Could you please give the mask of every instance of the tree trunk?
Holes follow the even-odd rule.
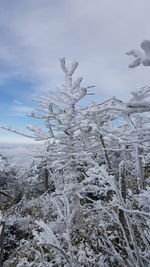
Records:
[[[49,173],[47,168],[45,168],[44,171],[44,183],[46,191],[49,189]]]
[[[135,148],[136,152],[135,151],[136,155],[136,169],[137,177],[138,193],[139,193],[142,188],[143,190],[145,186],[144,175],[142,160],[142,150],[137,144],[136,146],[136,150]]]
[[[107,170],[110,174],[111,169],[111,165],[108,153],[106,147],[103,137],[102,133],[101,135],[100,133],[100,138],[101,144],[103,148],[105,160],[107,166]]]
[[[126,201],[126,193],[127,195],[126,188],[126,173],[125,166],[124,162],[121,162],[119,165],[119,187],[121,195],[124,201],[125,203]],[[124,228],[126,227],[126,220],[124,215],[124,211],[120,209],[119,212],[119,219],[121,223]]]

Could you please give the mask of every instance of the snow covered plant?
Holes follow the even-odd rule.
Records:
[[[0,172],[8,171],[7,170],[8,166],[9,166],[7,158],[1,155],[0,156]]]
[[[17,170],[8,162],[7,158],[1,155],[0,156],[0,202],[1,204],[0,209],[3,210],[7,209],[17,201],[17,195],[19,192],[18,183],[16,177]]]
[[[61,266],[101,266],[111,266],[112,263],[115,266],[148,266],[150,258],[149,247],[149,237],[148,233],[149,229],[149,213],[138,209],[137,202],[131,198],[126,189],[126,178],[124,170],[124,163],[120,164],[119,183],[116,182],[115,177],[108,175],[104,166],[98,167],[91,167],[87,173],[87,177],[80,185],[80,189],[78,193],[80,198],[78,204],[82,203],[82,216],[78,216],[74,216],[76,211],[78,215],[78,205],[74,206],[74,210],[71,210],[68,198],[69,194],[64,190],[61,192],[53,193],[51,197],[53,203],[56,216],[55,220],[51,222],[36,221],[38,227],[33,232],[38,246],[43,248],[43,251],[49,251],[52,263]],[[74,229],[74,220],[78,218],[78,222]],[[143,224],[147,221],[147,225]],[[43,257],[44,260],[44,252]]]
[[[87,95],[87,91],[92,86],[82,87],[81,84],[83,78],[81,77],[77,78],[73,83],[72,77],[78,65],[78,62],[74,61],[70,63],[66,64],[65,58],[60,58],[60,64],[61,68],[65,75],[65,81],[61,89],[60,88],[55,96],[50,94],[46,97],[42,96],[38,99],[33,99],[33,101],[40,105],[35,109],[38,113],[33,112],[27,115],[33,118],[43,120],[47,131],[44,130],[38,126],[34,125],[34,126],[30,125],[26,127],[34,134],[32,135],[25,134],[15,130],[10,127],[2,127],[2,128],[14,133],[22,135],[27,137],[32,138],[37,141],[42,140],[49,140],[51,144],[57,140],[57,136],[56,136],[58,132],[63,132],[67,135],[71,135],[80,128],[78,123],[75,118],[79,115],[76,110],[76,105],[81,99]]]
[[[135,50],[133,49],[126,53],[126,54],[130,56],[134,56],[135,58],[135,59],[129,66],[130,68],[134,68],[140,65],[141,64],[143,64],[145,66],[150,66],[150,41],[148,40],[144,40],[143,42],[142,40],[141,47],[143,51],[143,53],[140,51]]]
[[[45,223],[41,220],[36,222],[39,228],[33,231],[35,237],[37,241],[38,246],[42,246],[44,250],[48,249],[51,256],[54,262],[60,266],[82,266],[82,264],[86,264],[86,266],[97,266],[100,259],[101,253],[98,255],[96,255],[96,249],[94,248],[96,239],[95,232],[92,240],[95,241],[91,243],[92,238],[91,225],[92,221],[88,222],[89,210],[86,205],[81,206],[80,202],[82,199],[84,203],[86,199],[91,203],[93,202],[91,198],[93,193],[93,198],[100,193],[100,184],[104,184],[106,187],[107,179],[107,172],[101,167],[101,172],[103,169],[103,174],[98,173],[95,166],[96,177],[99,181],[99,184],[94,186],[94,181],[95,179],[93,171],[93,186],[92,183],[92,178],[87,178],[87,182],[81,182],[77,192],[74,195],[74,187],[69,186],[65,185],[64,191],[57,191],[51,195],[51,200],[53,204],[57,216],[54,222]],[[90,236],[87,235],[87,232],[90,233]],[[104,194],[106,193],[103,187]],[[89,172],[89,176],[92,171]],[[97,224],[99,223],[97,220]]]
[[[45,141],[46,145],[39,155],[25,172],[20,172],[20,178],[24,196],[20,202],[7,210],[9,214],[6,222],[7,234],[4,251],[10,252],[5,254],[4,267],[24,266],[37,267],[48,267],[53,266],[66,267],[85,266],[89,267],[110,266],[146,267],[150,266],[150,224],[149,201],[150,151],[149,146],[150,87],[146,86],[131,93],[132,97],[127,101],[123,101],[115,97],[109,99],[101,103],[94,103],[86,107],[79,106],[80,100],[89,94],[88,89],[92,86],[81,86],[82,78],[73,79],[78,63],[75,61],[68,63],[63,57],[60,61],[60,65],[65,77],[64,85],[53,95],[42,96],[38,99],[32,99],[38,106],[33,113],[28,114],[31,118],[43,121],[45,127],[31,126],[26,127],[31,131],[32,135],[24,134],[11,128],[2,127],[6,130],[32,138],[37,141]],[[132,65],[149,65],[145,58],[149,57],[149,41],[141,43],[146,54],[141,58],[135,53],[137,61]],[[3,170],[7,162],[0,162],[0,176],[3,186],[5,186],[5,174]],[[9,247],[11,236],[16,240],[16,247]],[[9,224],[9,220],[13,217],[15,212],[15,223]]]

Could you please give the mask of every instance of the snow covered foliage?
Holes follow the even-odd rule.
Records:
[[[0,172],[3,172],[7,170],[9,166],[7,158],[1,155],[0,156]]]
[[[78,65],[78,62],[74,61],[70,63],[66,64],[65,58],[60,58],[60,64],[61,68],[64,73],[65,77],[65,82],[62,87],[62,89],[59,89],[57,94],[53,96],[51,94],[46,97],[42,96],[38,99],[32,99],[40,106],[35,110],[39,112],[33,112],[27,115],[33,118],[43,120],[44,122],[45,130],[36,125],[30,125],[26,127],[34,134],[32,135],[27,135],[20,132],[16,130],[11,129],[11,127],[5,128],[7,127],[2,127],[2,128],[15,133],[31,138],[38,141],[41,140],[49,140],[50,144],[56,143],[56,135],[57,131],[65,132],[67,134],[73,133],[79,129],[79,125],[75,120],[75,116],[77,116],[77,112],[75,110],[75,106],[77,102],[87,95],[87,91],[91,86],[81,87],[82,77],[77,78],[73,83],[72,77]]]
[[[17,170],[9,164],[7,158],[1,155],[0,158],[0,198],[1,206],[0,208],[1,210],[6,209],[15,203],[19,197],[19,186],[16,177]]]
[[[124,101],[113,97],[101,103],[94,103],[86,107],[79,106],[80,100],[88,95],[88,89],[92,86],[81,86],[82,78],[78,78],[74,81],[73,76],[78,64],[75,60],[68,64],[63,57],[59,62],[65,77],[65,82],[55,95],[50,95],[33,100],[40,106],[28,116],[44,121],[45,129],[37,126],[27,126],[34,135],[22,135],[39,140],[47,141],[41,148],[40,153],[36,154],[32,163],[19,171],[15,176],[21,189],[17,192],[18,200],[2,211],[6,222],[4,247],[3,252],[3,267],[22,267],[26,266],[33,267],[66,267],[85,266],[89,267],[130,266],[150,266],[150,211],[149,207],[150,199],[150,151],[149,146],[150,138],[149,134],[150,88],[147,86],[133,92],[130,100]],[[3,177],[8,167],[6,159],[1,158],[1,172]],[[8,130],[20,134],[20,132],[3,127]],[[5,187],[5,179],[2,179],[2,186]],[[11,192],[6,185],[6,192]],[[12,175],[9,184],[11,185]]]
[[[140,65],[141,64],[143,64],[145,66],[150,66],[150,42],[149,40],[145,40],[141,42],[141,47],[143,51],[144,52],[138,51],[133,49],[126,53],[126,54],[130,56],[130,55],[135,57],[135,59],[129,66],[130,68],[134,68]]]

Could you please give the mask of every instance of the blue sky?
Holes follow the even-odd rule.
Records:
[[[64,56],[70,60],[75,59],[80,62],[77,74],[84,77],[84,84],[88,85],[95,84],[95,96],[91,96],[91,101],[100,101],[105,99],[114,95],[123,99],[129,97],[129,92],[144,85],[150,85],[150,69],[141,66],[133,70],[129,69],[128,65],[132,60],[128,57],[124,53],[132,48],[139,49],[140,44],[143,39],[150,39],[150,17],[149,13],[150,7],[150,0],[132,0],[47,0],[1,0],[0,3],[0,125],[13,127],[25,131],[26,125],[31,124],[33,120],[24,116],[31,110],[33,105],[31,98],[46,94],[48,92],[52,92],[63,83],[63,75],[60,70],[58,58]],[[28,139],[0,130],[0,142],[29,142]]]

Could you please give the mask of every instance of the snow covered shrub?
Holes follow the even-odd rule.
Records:
[[[1,210],[5,210],[13,205],[19,201],[20,190],[19,185],[17,180],[16,175],[17,170],[9,164],[7,158],[3,156],[0,156],[0,194]]]

